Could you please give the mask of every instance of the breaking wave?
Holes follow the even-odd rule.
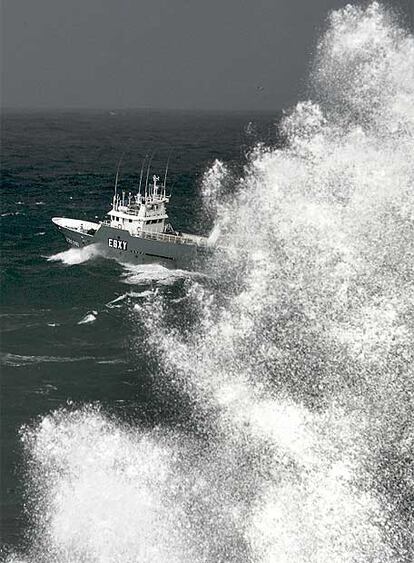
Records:
[[[413,447],[414,211],[414,40],[377,2],[364,9],[349,6],[332,14],[319,46],[312,75],[314,101],[301,102],[283,121],[284,148],[256,147],[233,198],[216,198],[226,180],[226,168],[219,163],[205,177],[204,191],[215,214],[220,248],[207,267],[221,283],[212,288],[198,279],[186,279],[181,312],[184,318],[172,328],[169,322],[175,305],[160,291],[145,309],[147,348],[157,351],[160,368],[154,379],[161,392],[176,391],[176,411],[185,406],[187,415],[175,429],[129,427],[92,407],[54,412],[32,428],[22,429],[31,481],[28,499],[32,521],[29,561],[170,562],[232,561],[243,562],[407,562],[412,560]]]

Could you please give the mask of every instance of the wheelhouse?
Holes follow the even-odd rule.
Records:
[[[142,233],[163,233],[174,232],[168,221],[168,215],[166,209],[166,205],[169,201],[169,196],[166,195],[165,183],[163,186],[158,185],[159,177],[154,175],[150,184],[144,195],[140,193],[134,194],[123,191],[121,195],[116,193],[114,195],[111,209],[108,213],[109,219],[109,225],[114,228],[118,228],[126,230],[132,235],[138,235]]]

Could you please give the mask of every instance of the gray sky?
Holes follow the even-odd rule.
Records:
[[[292,104],[303,89],[308,64],[320,29],[328,12],[346,4],[346,0],[3,0],[3,56],[2,105],[10,107],[126,108],[136,107],[202,109],[278,109]],[[414,0],[393,0],[408,12]]]

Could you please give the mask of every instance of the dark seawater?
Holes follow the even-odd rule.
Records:
[[[203,174],[217,157],[227,160],[237,171],[245,162],[246,152],[260,139],[272,144],[276,139],[276,114],[127,111],[65,112],[49,112],[4,113],[2,121],[2,280],[1,299],[2,313],[2,450],[1,509],[2,539],[7,544],[20,546],[26,521],[23,512],[23,494],[25,483],[19,428],[39,417],[72,401],[77,404],[99,402],[109,412],[135,417],[136,422],[167,418],[151,391],[151,365],[131,350],[132,338],[140,340],[139,328],[124,307],[105,307],[109,303],[132,289],[123,278],[126,269],[114,261],[99,258],[74,265],[48,261],[48,257],[67,249],[67,245],[51,223],[51,216],[61,216],[100,220],[109,209],[118,159],[124,154],[120,187],[128,191],[136,188],[144,155],[155,151],[152,171],[162,175],[170,152],[169,182],[174,194],[169,208],[171,221],[177,228],[199,233],[208,233],[213,223],[202,211],[200,185]],[[98,320],[90,324],[77,324],[92,310],[99,311]],[[156,280],[138,284],[144,290],[156,284]],[[174,295],[175,287],[164,290]]]

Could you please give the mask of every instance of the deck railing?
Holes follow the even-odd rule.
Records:
[[[204,237],[196,235],[185,235],[187,234],[179,235],[156,232],[144,231],[140,231],[137,233],[130,233],[131,236],[143,238],[150,240],[154,240],[176,244],[188,244],[198,246],[209,247],[208,239]],[[112,226],[109,220],[105,220],[101,223],[108,226]],[[115,228],[123,229],[121,225],[114,227]]]
[[[144,231],[141,231],[137,236],[148,239],[152,240],[156,240],[166,242],[177,244],[189,244],[199,246],[209,246],[206,238],[194,235],[189,236],[183,235],[176,235],[164,233]]]

